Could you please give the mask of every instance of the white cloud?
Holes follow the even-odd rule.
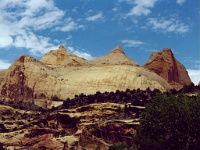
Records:
[[[47,12],[42,15],[38,16],[25,16],[19,20],[17,26],[20,28],[24,28],[28,29],[33,28],[35,30],[40,30],[47,29],[59,24],[59,20],[64,16],[64,12],[59,10],[55,10],[51,12]]]
[[[95,21],[103,18],[103,13],[102,12],[98,12],[97,14],[90,16],[85,19],[88,21]]]
[[[187,1],[185,0],[177,0],[177,2],[176,0],[177,4],[181,5]]]
[[[87,60],[91,60],[95,58],[96,57],[94,57],[87,53],[79,51],[74,51],[73,53],[78,56],[86,59]]]
[[[190,78],[195,85],[199,85],[198,84],[200,81],[200,70],[193,70],[189,69],[187,70],[190,77]]]
[[[118,8],[116,7],[111,10],[115,12],[118,11]]]
[[[89,53],[83,52],[79,50],[75,50],[75,48],[70,46],[66,48],[72,53],[78,56],[86,59],[87,60],[91,60],[95,58],[96,57],[91,56]]]
[[[12,43],[13,45],[13,40],[11,36],[7,35],[9,36],[0,36],[0,47],[2,47],[2,48],[10,46]]]
[[[184,23],[176,19],[172,18],[167,19],[165,18],[160,18],[162,19],[156,18],[149,18],[148,21],[148,26],[149,24],[152,28],[153,29],[157,31],[165,32],[169,32],[184,33],[189,31],[189,26],[184,24]]]
[[[153,49],[149,49],[144,51],[148,52],[159,52],[159,50]]]
[[[118,0],[118,2],[125,2],[129,4],[134,4],[133,0]]]
[[[0,59],[0,69],[8,69],[11,64],[5,60]]]
[[[38,53],[43,54],[47,52],[51,49],[55,49],[58,47],[51,44],[50,40],[51,39],[46,37],[40,36],[36,36],[34,33],[30,32],[26,34],[25,34],[21,36],[21,35],[16,36],[15,41],[13,46],[17,47],[18,48],[25,48],[29,49],[32,54],[37,55]]]
[[[70,18],[68,18],[64,21],[65,22],[63,23],[67,25],[60,27],[56,27],[55,30],[59,30],[64,32],[68,32],[73,30],[77,30],[85,27],[82,25],[78,25],[73,19],[69,17]]]
[[[120,42],[126,45],[124,46],[127,47],[137,47],[137,46],[145,44],[144,42],[137,40],[121,40]]]
[[[133,2],[131,2],[135,5],[134,6],[127,15],[128,16],[140,16],[144,15],[145,16],[151,13],[151,10],[150,9],[154,7],[155,3],[159,0],[133,0]],[[126,1],[129,3],[130,3],[130,1]]]
[[[194,61],[194,65],[195,63],[194,67],[199,68],[200,71],[200,61]]]
[[[48,30],[53,31],[56,29],[63,32],[68,32],[82,28],[84,27],[76,23],[73,19],[69,18],[65,20],[63,18],[65,17],[66,13],[55,6],[54,1],[52,0],[0,0],[0,34],[1,32],[0,39],[0,48],[4,48],[10,46],[23,48],[28,49],[31,53],[36,55],[38,54],[42,54],[46,52],[51,49],[57,48],[57,45],[52,44],[54,40],[50,38],[43,36],[39,35],[40,31],[44,31]]]

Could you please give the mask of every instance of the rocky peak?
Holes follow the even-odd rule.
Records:
[[[173,53],[171,49],[167,48],[163,49],[160,53],[162,55],[167,57],[171,57],[175,58]]]
[[[125,54],[121,46],[117,46],[109,53],[115,53],[122,54],[126,55]]]
[[[189,77],[188,73],[185,68],[174,56],[173,52],[169,48],[165,48],[160,52],[156,52],[152,53],[148,61],[145,63],[144,67],[156,73],[162,77],[169,83],[173,84],[177,83],[183,85],[187,85],[191,84],[191,81]]]
[[[104,56],[98,58],[91,61],[90,62],[91,64],[96,65],[126,65],[139,66],[138,63],[137,63],[132,59],[126,56],[122,48],[120,47],[122,46],[116,46],[111,52]]]
[[[68,50],[62,45],[60,45],[57,51],[62,52],[60,51],[64,52],[68,52]]]
[[[68,97],[74,97],[74,95],[82,93],[87,94],[93,94],[97,91],[103,92],[108,91],[124,90],[128,88],[131,89],[138,89],[136,88],[144,89],[148,88],[153,89],[160,89],[161,91],[165,91],[171,89],[171,85],[170,85],[162,78],[156,74],[142,67],[138,67],[138,64],[132,59],[126,56],[121,47],[118,46],[112,50],[109,54],[91,61],[87,61],[69,52],[61,45],[57,50],[53,50],[48,53],[44,55],[41,61],[39,61],[29,56],[24,55],[20,57],[11,65],[2,78],[0,88],[0,99],[17,100],[34,100],[41,99],[42,101],[45,99],[55,99],[53,98],[65,99]],[[166,64],[166,71],[170,70]],[[159,66],[162,66],[160,62]]]
[[[44,55],[41,60],[42,63],[49,66],[53,67],[64,66],[75,66],[80,65],[87,60],[83,59],[85,58],[81,58],[67,51],[67,49],[63,46],[62,45],[56,50],[52,50]]]
[[[65,49],[65,48],[62,44],[61,46],[60,44],[59,49]]]

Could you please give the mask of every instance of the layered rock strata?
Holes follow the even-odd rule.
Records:
[[[152,89],[159,89],[163,92],[172,88],[163,78],[152,72],[144,68],[140,67],[131,59],[126,57],[124,53],[120,47],[116,47],[111,53],[104,57],[93,61],[94,65],[92,65],[89,61],[87,65],[84,59],[80,58],[77,56],[71,55],[67,52],[65,48],[61,47],[59,49],[48,54],[49,56],[56,54],[51,58],[47,59],[47,54],[45,54],[41,61],[39,61],[29,56],[22,56],[17,59],[10,67],[7,71],[2,82],[0,86],[0,95],[2,99],[18,100],[43,99],[66,99],[67,97],[72,98],[76,94],[84,93],[85,94],[93,94],[97,91],[103,92],[107,91],[111,91],[131,89],[138,89],[136,88],[144,89],[148,88]],[[77,65],[78,60],[82,60],[84,61],[82,65],[80,61],[80,65]],[[58,56],[62,53],[62,59],[57,60]],[[103,60],[108,60],[107,65],[103,64]],[[74,60],[75,56],[77,61],[71,63],[72,57]],[[44,61],[46,60],[50,62]]]

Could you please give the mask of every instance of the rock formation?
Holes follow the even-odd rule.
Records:
[[[15,99],[16,100],[23,100],[27,98],[33,98],[34,96],[34,88],[37,80],[37,82],[39,82],[45,78],[47,76],[48,72],[49,69],[40,62],[37,60],[29,56],[24,55],[20,57],[9,67],[9,68],[6,72],[4,77],[5,77],[1,84],[0,88],[1,90],[1,94],[0,92],[1,97],[6,99],[7,98],[11,100]]]
[[[6,73],[6,70],[0,70],[0,85],[2,81],[3,81],[5,73]]]
[[[188,73],[183,65],[175,58],[173,53],[172,53],[171,49],[165,48],[167,49],[164,49],[160,52],[156,52],[152,53],[149,59],[143,67],[148,69],[162,77],[169,83],[173,85],[179,84],[183,86],[184,85],[190,85],[191,83]]]
[[[0,141],[6,148],[19,149],[61,149],[65,150],[72,149],[83,149],[94,150],[99,145],[101,150],[107,150],[109,146],[115,143],[123,141],[127,143],[131,143],[133,134],[137,132],[135,130],[139,123],[139,118],[134,117],[136,113],[131,110],[128,117],[122,110],[125,108],[123,104],[113,103],[99,103],[97,104],[93,104],[85,105],[80,107],[69,109],[62,109],[51,112],[41,113],[39,116],[39,112],[29,112],[21,110],[16,110],[10,107],[6,106],[0,106],[0,114],[5,117],[0,117],[0,130],[3,130],[0,134]],[[15,115],[15,119],[12,119],[14,113]],[[142,108],[138,110],[141,110],[145,108]]]
[[[168,89],[173,88],[162,78],[156,74],[144,68],[140,67],[132,60],[126,56],[120,47],[115,48],[112,52],[105,56],[88,63],[87,64],[85,60],[67,52],[65,48],[61,46],[58,50],[45,54],[41,61],[41,62],[29,56],[21,56],[10,66],[5,75],[5,77],[0,86],[0,97],[3,99],[17,100],[50,99],[65,99],[68,97],[72,98],[76,94],[84,93],[85,94],[93,94],[97,91],[103,92],[107,91],[126,90],[127,88],[132,89],[138,89],[136,88],[144,89],[148,88],[153,89],[159,89],[162,91],[170,90]],[[108,65],[104,65],[103,63],[105,60]],[[77,62],[81,64],[77,66]],[[83,64],[80,63],[84,60]]]
[[[164,91],[171,89],[172,87],[169,83],[177,82],[181,84],[188,84],[182,81],[185,75],[180,76],[184,71],[184,67],[175,59],[171,50],[166,49],[159,53],[154,53],[144,67],[140,67],[135,61],[126,56],[121,47],[118,46],[107,55],[90,61],[85,60],[73,54],[70,54],[62,45],[58,50],[52,51],[44,55],[40,62],[32,57],[24,55],[19,57],[9,68],[7,71],[0,71],[0,99],[11,100],[16,101],[23,100],[43,102],[43,107],[47,108],[46,99],[56,100],[69,98],[73,98],[75,94],[80,95],[72,99],[68,99],[60,106],[49,111],[41,111],[31,103],[14,103],[11,101],[8,103],[17,105],[18,110],[8,106],[0,106],[0,143],[6,149],[61,149],[65,150],[72,149],[85,149],[89,150],[97,149],[97,145],[102,150],[107,150],[113,143],[124,142],[128,144],[132,144],[132,137],[136,132],[136,128],[140,123],[141,112],[145,111],[145,104],[149,102],[155,93],[150,92],[150,89],[157,89]],[[99,94],[106,91],[107,101]],[[148,89],[143,93],[138,88],[143,90]],[[138,89],[133,91],[125,89]],[[116,95],[109,91],[115,91]],[[96,95],[83,96],[90,94],[95,94]],[[118,91],[123,89],[125,92]],[[155,70],[149,71],[155,68]]]
[[[76,66],[81,64],[86,61],[84,58],[81,58],[73,54],[68,52],[65,48],[64,46],[60,46],[59,49],[55,50],[52,50],[48,53],[47,53],[42,57],[41,62],[46,65],[49,66],[53,67],[64,66]]]
[[[139,66],[135,61],[130,58],[126,56],[123,50],[120,46],[118,46],[114,48],[110,53],[105,56],[100,57],[90,61],[89,63],[93,64],[94,65],[126,65]]]

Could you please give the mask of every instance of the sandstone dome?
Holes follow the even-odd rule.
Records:
[[[139,88],[144,90],[147,88],[154,89],[158,89],[162,91],[166,91],[172,88],[167,82],[166,80],[155,73],[137,65],[132,59],[127,57],[119,46],[113,50],[107,55],[96,59],[92,61],[92,63],[77,56],[68,52],[64,47],[60,47],[58,50],[52,51],[44,55],[44,56],[40,62],[32,57],[24,55],[18,58],[9,68],[6,72],[3,80],[0,86],[0,97],[3,99],[18,100],[47,99],[51,99],[54,97],[56,97],[63,100],[69,97],[72,98],[76,94],[93,94],[97,91],[103,92],[107,91],[111,91],[131,89],[137,89]],[[49,60],[54,60],[48,62],[47,56],[51,56]],[[72,60],[76,58],[76,63]]]

